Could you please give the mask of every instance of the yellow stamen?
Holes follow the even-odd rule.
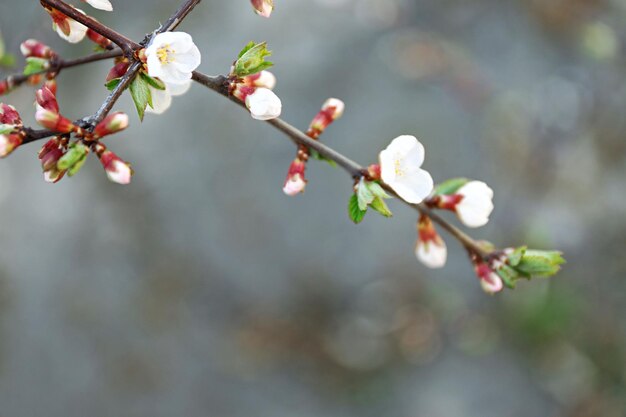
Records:
[[[169,64],[173,62],[174,62],[174,57],[175,51],[172,49],[170,49],[170,46],[171,45],[167,44],[162,47],[158,49],[156,54],[159,60],[162,64]]]

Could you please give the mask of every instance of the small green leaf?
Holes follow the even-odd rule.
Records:
[[[4,124],[0,124],[0,135],[8,134],[14,132],[16,127],[14,125]]]
[[[449,179],[438,185],[435,189],[433,193],[435,195],[448,195],[453,194],[457,191],[464,185],[469,181],[465,178],[452,178],[454,179]]]
[[[327,158],[319,153],[316,149],[311,149],[310,148],[309,153],[312,158],[317,160],[320,161],[328,163],[330,166],[334,167],[338,166],[336,162],[332,160]]]
[[[89,152],[89,148],[81,143],[75,142],[69,146],[68,151],[61,157],[57,163],[57,169],[61,171],[69,170],[73,170],[73,173],[77,173],[80,168],[84,162],[84,160]],[[74,168],[76,164],[79,165],[78,168]]]
[[[516,267],[519,263],[524,255],[527,249],[527,246],[524,246],[516,248],[515,249],[511,254],[507,256],[508,264],[511,266]]]
[[[148,105],[152,106],[152,99],[150,91],[148,82],[142,77],[138,75],[133,81],[130,86],[130,91],[138,113],[140,120],[143,121],[145,111]]]
[[[26,65],[23,73],[28,76],[31,75],[43,72],[47,69],[49,64],[48,60],[40,58],[32,57],[27,57],[26,60]]]
[[[110,91],[114,90],[119,84],[121,82],[121,78],[116,78],[109,81],[105,84],[106,88]]]
[[[357,192],[356,192],[358,204],[360,210],[367,210],[368,205],[369,205],[373,202],[375,197],[373,193],[372,193],[367,185],[367,183],[362,177],[357,187]]]
[[[515,287],[516,279],[517,281],[520,277],[519,273],[514,269],[507,265],[503,264],[495,271],[500,277],[505,285],[509,288],[514,289]]]
[[[521,273],[534,277],[547,277],[555,275],[561,268],[561,265],[565,263],[565,259],[562,257],[562,253],[558,251],[550,251],[526,250],[520,261],[514,268]]]
[[[378,182],[367,182],[367,185],[373,195],[382,199],[389,199],[392,197],[390,196],[389,196]]]
[[[265,57],[270,56],[271,52],[267,50],[267,45],[265,42],[257,44],[251,42],[240,52],[238,60],[234,64],[233,74],[239,77],[242,77],[254,74],[271,67],[273,65],[270,61],[265,61]]]
[[[361,210],[359,207],[358,198],[356,194],[353,194],[349,200],[348,211],[351,220],[356,224],[360,223],[363,219],[367,211],[368,210]]]
[[[166,87],[165,83],[158,79],[154,78],[143,72],[141,72],[140,75],[150,86],[158,90],[164,90],[167,88]]]
[[[376,197],[370,205],[372,209],[373,209],[385,217],[392,217],[392,213],[383,199],[379,197]]]

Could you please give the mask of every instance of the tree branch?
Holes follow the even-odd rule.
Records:
[[[349,158],[319,141],[314,140],[300,130],[280,118],[266,121],[286,135],[297,145],[302,145],[315,150],[323,156],[335,162],[346,171],[355,179],[367,174],[367,169]],[[419,212],[427,215],[461,243],[467,250],[485,259],[490,254],[468,235],[435,213],[423,204],[413,204],[403,201],[387,184],[381,184],[386,191],[396,197],[405,204]],[[192,79],[202,85],[218,93],[245,108],[245,104],[228,93],[227,76],[208,76],[197,71],[193,73]]]

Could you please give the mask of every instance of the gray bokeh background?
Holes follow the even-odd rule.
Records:
[[[518,289],[491,298],[482,293],[461,249],[449,238],[450,259],[443,271],[427,271],[413,256],[416,214],[395,202],[391,221],[371,214],[357,228],[345,214],[352,182],[341,170],[311,163],[307,193],[294,199],[282,195],[281,186],[295,149],[287,139],[216,94],[197,86],[161,117],[149,116],[140,124],[126,95],[116,108],[131,113],[131,129],[106,141],[115,152],[133,163],[136,173],[132,185],[123,188],[108,182],[96,160],[91,160],[79,175],[51,186],[42,181],[35,145],[25,146],[0,164],[0,414],[8,416],[226,416],[231,417],[448,416],[624,416],[626,392],[625,250],[626,246],[625,72],[626,2],[622,0],[276,0],[277,10],[270,21],[253,15],[247,0],[204,0],[180,29],[191,33],[203,53],[202,72],[224,74],[241,47],[250,40],[270,42],[286,120],[304,129],[327,97],[336,96],[348,103],[345,115],[322,139],[359,162],[368,163],[398,134],[415,134],[427,148],[426,168],[439,180],[462,175],[487,181],[496,192],[493,222],[472,234],[498,244],[563,249],[569,262],[557,278],[521,284]],[[0,28],[11,53],[28,37],[39,38],[68,58],[90,53],[91,44],[67,45],[50,30],[51,21],[36,1],[1,1]],[[102,84],[110,65],[102,63],[61,73],[58,94],[63,113],[75,119],[94,112],[107,94]],[[115,13],[92,12],[101,21],[137,40],[178,7],[178,1],[113,0]],[[26,87],[1,100],[18,106],[27,124],[33,124],[33,88]]]

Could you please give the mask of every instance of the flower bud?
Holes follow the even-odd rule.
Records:
[[[63,177],[66,171],[58,169],[58,162],[64,155],[64,141],[57,137],[48,141],[42,148],[39,153],[39,158],[41,161],[45,181],[51,183],[56,183]]]
[[[315,139],[319,137],[332,122],[342,116],[346,105],[340,99],[330,98],[324,103],[320,112],[314,118],[310,125],[307,135]]]
[[[273,10],[273,0],[251,0],[251,3],[258,15],[268,18],[269,18]]]
[[[280,116],[282,109],[282,104],[280,98],[270,90],[266,88],[257,88],[253,93],[246,96],[245,101],[246,107],[250,110],[251,116],[255,119],[264,121],[274,119]]]
[[[249,86],[254,87],[259,87],[266,88],[272,90],[275,88],[277,80],[273,73],[264,70],[255,74],[249,75],[242,78],[242,83]]]
[[[112,41],[105,37],[99,34],[91,29],[87,29],[86,36],[93,42],[104,49],[110,49],[112,45]]]
[[[93,132],[96,139],[119,132],[127,128],[129,124],[129,119],[127,115],[121,112],[117,112],[109,115],[101,122],[97,125]]]
[[[452,194],[446,195],[434,196],[436,207],[449,210],[455,212],[460,221],[468,227],[476,228],[486,225],[494,208],[493,200],[493,191],[486,183],[479,181],[469,181]]]
[[[18,134],[0,134],[0,158],[4,158],[11,154],[14,150],[22,144],[23,140],[22,135]]]
[[[114,79],[120,78],[124,75],[125,75],[127,71],[130,64],[128,60],[124,60],[120,62],[114,65],[114,66],[109,72],[106,78],[106,82],[108,82]]]
[[[283,189],[284,193],[289,196],[294,196],[300,193],[304,192],[305,187],[307,182],[305,178],[306,162],[297,158],[290,165]]]
[[[20,50],[24,57],[28,58],[31,57],[39,58],[48,59],[52,58],[55,54],[53,50],[48,46],[37,40],[33,39],[30,39],[23,42],[20,46]]]
[[[440,268],[445,265],[447,258],[447,248],[445,243],[437,232],[431,219],[427,215],[421,214],[417,225],[418,233],[418,238],[415,251],[417,259],[429,268]]]
[[[484,291],[489,294],[494,294],[501,291],[503,288],[503,282],[499,275],[490,267],[485,263],[481,261],[475,264],[475,270],[476,274],[480,281],[481,286]]]
[[[21,117],[17,111],[14,106],[2,103],[0,103],[0,124],[12,125],[17,126],[21,126],[22,122]]]
[[[99,156],[100,160],[105,170],[107,176],[109,180],[118,184],[126,185],[130,183],[133,173],[133,171],[129,164],[124,161],[112,152],[102,147]]]
[[[52,111],[48,110],[38,104],[35,116],[38,123],[42,126],[55,132],[62,133],[69,133],[75,130],[76,126],[68,119],[61,115]]]
[[[53,28],[61,38],[71,43],[77,43],[83,40],[87,31],[87,27],[65,15],[61,12],[53,8],[45,8],[50,15],[53,21]],[[77,9],[76,10],[84,14],[83,10]]]
[[[48,85],[46,85],[36,91],[36,100],[38,105],[43,108],[53,113],[59,113],[59,106],[55,95]]]

